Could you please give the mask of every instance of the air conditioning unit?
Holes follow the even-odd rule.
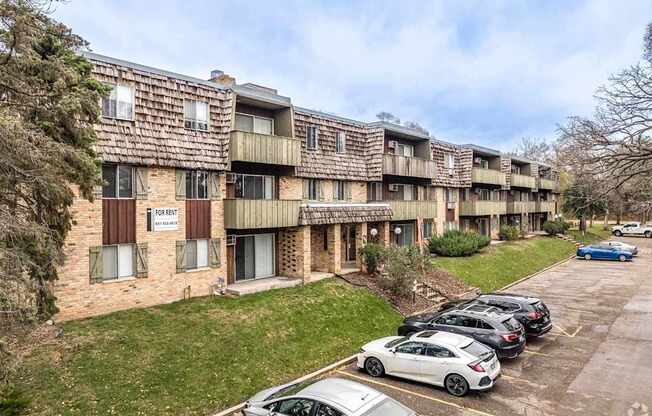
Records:
[[[481,190],[477,188],[475,188],[474,191],[475,194],[480,194],[481,192]]]
[[[481,164],[482,160],[480,157],[476,157],[475,159],[474,157],[474,163],[477,164]]]
[[[226,176],[226,183],[230,184],[235,183],[235,174],[231,173],[227,173]]]
[[[388,190],[391,192],[397,192],[399,189],[399,185],[397,184],[389,184],[388,186]]]
[[[392,140],[388,141],[387,147],[393,149],[395,149],[397,147],[397,143],[398,142]]]
[[[447,209],[455,209],[456,203],[457,202],[452,201],[451,202],[447,202]]]
[[[234,235],[227,235],[226,240],[226,245],[229,246],[234,246],[236,243],[236,236]]]

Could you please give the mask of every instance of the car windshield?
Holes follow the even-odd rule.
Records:
[[[391,341],[384,345],[386,346],[383,347],[387,348],[391,348],[409,339],[409,337],[403,337]]]
[[[362,415],[365,416],[405,416],[413,414],[411,411],[397,402],[391,399],[387,398],[371,409]]]
[[[305,388],[314,383],[315,383],[315,379],[306,381],[290,385],[279,390],[273,393],[265,399],[265,401],[277,399],[282,397],[294,395]]]
[[[487,353],[491,353],[491,349],[477,342],[474,341],[472,342],[466,346],[461,348],[463,350],[472,355],[476,357],[482,357],[486,355]]]
[[[502,322],[506,329],[510,331],[516,331],[519,329],[519,325],[520,325],[514,318],[510,318]]]

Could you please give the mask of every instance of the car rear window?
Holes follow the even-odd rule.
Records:
[[[516,331],[520,329],[520,325],[518,321],[513,318],[510,318],[503,321],[502,320],[502,325],[509,331]]]
[[[397,402],[391,399],[387,398],[371,409],[362,415],[365,416],[404,416],[412,414],[408,409],[401,405]]]
[[[315,383],[315,380],[306,380],[308,381],[301,382],[294,384],[288,386],[272,394],[265,399],[266,401],[288,396],[294,395],[305,388]]]
[[[474,341],[475,342],[472,342],[466,346],[461,348],[464,351],[476,357],[480,357],[486,354],[487,353],[491,353],[491,349],[482,344],[479,343]]]
[[[387,343],[384,347],[387,348],[391,348],[409,339],[409,337],[404,337],[393,340]]]

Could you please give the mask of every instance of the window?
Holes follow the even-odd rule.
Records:
[[[208,173],[204,171],[188,171],[186,174],[186,199],[208,199]]]
[[[200,239],[196,240],[186,240],[185,263],[185,269],[195,269],[204,267],[208,267],[209,253],[209,243],[208,239]]]
[[[478,189],[478,199],[482,201],[490,201],[491,199],[491,194],[490,190],[486,189]]]
[[[413,157],[414,155],[414,146],[406,144],[397,144],[396,150],[396,154],[407,157]]]
[[[478,320],[477,323],[478,324],[477,328],[482,329],[491,330],[495,329],[492,326],[484,321],[480,320]]]
[[[288,399],[277,402],[270,408],[271,412],[289,416],[309,416],[312,414],[312,410],[314,406],[314,401],[307,399],[295,398],[291,398],[293,399]]]
[[[416,342],[408,342],[397,347],[396,350],[397,353],[402,353],[418,355],[425,355],[426,345],[422,343]]]
[[[274,198],[274,176],[261,175],[235,174],[235,197],[245,199],[265,199],[269,200]]]
[[[320,403],[318,409],[316,413],[316,416],[342,416],[342,413],[337,410],[336,410],[331,407],[324,404]]]
[[[446,315],[436,319],[435,322],[436,324],[445,325],[450,325],[454,326],[457,325],[457,315],[453,314],[449,314],[447,315]]]
[[[346,196],[346,188],[348,184],[344,181],[343,181],[335,180],[337,181],[333,181],[333,199],[342,201],[347,199]]]
[[[466,346],[461,348],[463,350],[474,356],[479,357],[492,352],[492,350],[488,347],[478,342],[475,341]]]
[[[479,167],[483,169],[489,169],[489,161],[485,159],[479,159],[478,162]]]
[[[108,97],[102,97],[102,117],[129,120],[133,120],[134,92],[133,88],[121,85],[114,85]]]
[[[433,233],[434,222],[431,220],[424,220],[422,223],[422,238],[424,239],[428,239],[432,237]]]
[[[511,165],[511,173],[517,174],[521,174],[521,170],[520,166],[516,165]]]
[[[318,130],[316,126],[308,126],[306,131],[306,135],[307,139],[306,144],[308,150],[316,150],[318,147]]]
[[[315,179],[304,179],[304,199],[313,200],[320,200],[320,185],[319,180]]]
[[[133,265],[134,251],[132,244],[121,244],[117,245],[103,246],[102,251],[103,272],[102,274],[103,280],[115,280],[121,278],[130,277],[134,275],[134,269]]]
[[[455,355],[449,350],[443,347],[436,345],[431,345],[433,344],[427,346],[426,355],[429,356],[439,358],[448,358],[455,357]]]
[[[414,236],[414,224],[399,224],[394,227],[394,234],[395,244],[400,247],[412,246],[414,241],[413,242]],[[400,232],[396,234],[396,229],[400,230]]]
[[[479,325],[478,324],[477,320],[474,318],[464,316],[460,316],[458,319],[457,325],[471,328],[475,328]]]
[[[104,182],[102,194],[103,198],[133,198],[133,167],[125,165],[103,165],[102,170],[102,178]]]
[[[346,134],[343,132],[337,132],[336,139],[336,152],[339,153],[345,153],[346,149]]]
[[[446,188],[446,202],[456,202],[455,188]]]
[[[235,120],[235,129],[242,131],[268,135],[274,135],[274,120],[271,118],[262,117],[241,113],[236,113]]]
[[[447,153],[444,158],[444,163],[445,169],[449,171],[450,172],[452,172],[455,167],[455,158],[453,154]]]
[[[383,184],[380,182],[373,182],[368,184],[368,201],[382,201],[383,199],[383,187],[382,189]]]
[[[399,186],[398,184],[399,190],[400,201],[401,200],[416,200],[415,193],[416,188],[411,184],[400,184]]]
[[[207,102],[192,100],[184,100],[184,127],[187,129],[207,131],[208,130],[209,112],[209,106]]]

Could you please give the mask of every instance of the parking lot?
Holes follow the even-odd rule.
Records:
[[[652,239],[636,238],[621,238],[640,247],[640,254],[633,262],[591,261],[573,259],[509,289],[510,292],[536,295],[542,298],[551,311],[555,326],[551,332],[542,338],[529,341],[525,352],[517,359],[503,362],[503,376],[491,392],[473,393],[463,398],[456,398],[447,394],[443,389],[390,377],[374,379],[357,369],[355,364],[336,370],[332,375],[348,378],[371,385],[410,407],[422,415],[617,415],[640,416],[652,414],[652,383]]]

